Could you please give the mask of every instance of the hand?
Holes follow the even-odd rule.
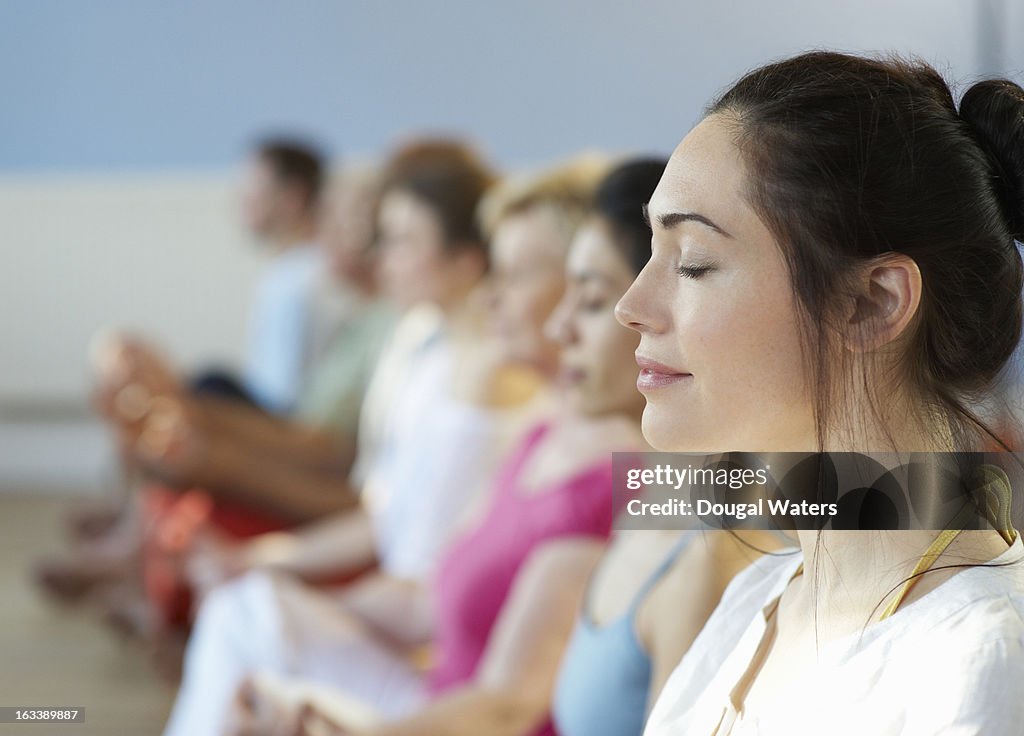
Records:
[[[215,587],[248,571],[251,567],[247,562],[245,554],[245,545],[231,541],[210,529],[202,529],[193,541],[185,562],[185,573],[199,600]]]
[[[178,398],[160,396],[151,400],[145,417],[142,421],[133,449],[135,461],[160,480],[177,485],[186,485],[198,482],[198,477],[207,463],[209,443],[188,401]]]
[[[331,720],[321,713],[313,704],[305,703],[299,711],[295,730],[286,736],[356,736],[355,732],[347,729]]]
[[[224,736],[290,736],[296,732],[299,724],[300,709],[266,691],[259,688],[255,681],[247,679],[240,686],[233,701],[224,729]]]
[[[96,389],[94,393],[94,404],[100,413],[118,423],[135,424],[143,419],[153,398],[160,396],[178,396],[182,394],[181,382],[166,360],[155,350],[136,337],[122,334],[105,334],[95,337],[90,347],[91,359],[96,375]]]

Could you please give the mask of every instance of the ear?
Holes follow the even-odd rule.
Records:
[[[849,316],[846,323],[847,333],[846,345],[849,349],[856,352],[868,352],[879,348],[897,339],[905,330],[917,312],[922,292],[922,281],[919,267],[913,259],[901,254],[892,254],[870,261],[857,281]]]

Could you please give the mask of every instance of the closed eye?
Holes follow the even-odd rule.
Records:
[[[705,265],[693,266],[679,266],[677,269],[677,273],[681,276],[688,278],[695,279],[699,278],[714,270],[714,266],[709,264],[703,264]]]

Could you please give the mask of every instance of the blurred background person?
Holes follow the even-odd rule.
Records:
[[[439,666],[436,679],[461,678],[478,656],[474,642],[460,630],[471,615],[484,633],[494,621],[513,572],[542,536],[577,532],[605,535],[610,524],[610,479],[603,464],[594,473],[557,438],[550,455],[572,464],[572,472],[560,473],[549,487],[552,497],[530,513],[516,505],[512,476],[541,441],[535,430],[504,463],[481,502],[491,510],[490,522],[468,521],[478,538],[492,540],[493,547],[445,552],[440,561],[420,551],[415,578],[393,563],[381,571],[338,595],[315,593],[281,577],[253,574],[212,594],[200,614],[179,699],[167,733],[216,733],[236,688],[251,671],[320,678],[339,687],[354,688],[376,707],[394,709],[421,697],[422,683],[410,661],[416,650],[441,635],[452,660]],[[481,208],[488,232],[492,233],[490,301],[498,330],[495,358],[532,378],[531,414],[551,411],[546,386],[558,370],[558,360],[541,329],[564,289],[563,263],[569,242],[604,164],[590,158],[548,172],[507,181],[489,194]],[[447,626],[438,627],[431,609],[431,592],[458,585],[455,574],[438,584],[433,576],[456,560],[491,560],[495,591],[480,598],[468,591],[459,604],[469,607],[475,599],[491,601],[478,611],[446,611]],[[411,429],[432,435],[416,437],[416,444],[440,453],[437,441],[455,441],[445,452],[454,454],[461,466],[447,484],[473,484],[477,450],[456,436],[437,436],[447,423],[442,411]],[[448,528],[467,516],[439,494],[466,500],[472,488],[431,489],[422,474],[396,478],[406,485],[389,489],[398,504],[427,496],[448,513]],[[342,553],[351,548],[351,529],[337,528],[336,544],[313,557],[276,560],[272,568],[309,574],[311,564],[348,565]],[[428,527],[442,522],[434,508],[404,522],[405,549],[416,540],[437,534]],[[399,540],[385,536],[376,542],[384,554]],[[246,610],[267,613],[256,620],[245,618]],[[422,389],[404,400],[424,401]],[[591,451],[598,454],[607,443],[595,443]],[[489,576],[475,571],[472,578],[482,580]],[[467,569],[457,575],[469,584]],[[494,507],[496,493],[506,500]],[[574,438],[600,436],[593,431]],[[382,226],[389,226],[383,209]],[[466,364],[456,369],[465,376]],[[400,590],[404,605],[395,596]]]
[[[377,711],[394,716],[416,708],[426,697],[456,688],[472,679],[492,631],[514,591],[517,574],[546,540],[579,536],[605,538],[611,525],[612,509],[609,447],[635,447],[636,427],[617,394],[601,405],[594,389],[594,411],[560,397],[553,410],[507,458],[482,515],[476,517],[444,555],[426,593],[432,604],[429,625],[435,661],[426,675],[417,673],[400,651],[388,647],[388,639],[378,637],[359,647],[330,648],[322,640],[316,649],[321,661],[300,656],[293,663],[307,661],[307,666],[276,672],[329,684]],[[505,353],[538,371],[555,391],[562,393],[586,368],[558,360],[555,345],[542,333],[565,289],[564,265],[567,249],[577,226],[589,207],[591,190],[606,166],[593,156],[541,175],[510,179],[490,196],[481,210],[492,231],[493,294],[492,311]],[[598,338],[587,366],[591,372],[619,374],[616,362],[597,365],[630,346]],[[377,671],[382,660],[391,662],[384,678],[367,679],[367,671]],[[324,622],[310,630],[338,632],[342,627]],[[253,669],[274,671],[253,661]],[[604,389],[600,378],[590,378]],[[615,334],[629,338],[616,327]],[[293,624],[285,629],[307,628]],[[625,394],[635,398],[634,388]]]
[[[279,416],[221,389],[210,391],[210,381],[202,378],[200,391],[179,378],[161,358],[137,340],[113,349],[121,351],[117,392],[110,402],[144,401],[140,415],[115,409],[110,413],[130,467],[166,488],[203,490],[183,496],[148,485],[145,496],[151,512],[140,519],[134,498],[130,498],[124,517],[108,534],[88,535],[70,558],[43,564],[40,577],[48,589],[64,597],[79,597],[99,583],[127,582],[132,591],[143,543],[155,545],[162,536],[154,528],[196,529],[204,521],[214,533],[239,538],[313,518],[356,502],[346,482],[355,456],[358,415],[371,373],[393,322],[393,310],[378,293],[375,274],[375,223],[380,175],[368,170],[343,172],[322,216],[318,246],[295,246],[325,251],[315,256],[319,271],[311,273],[310,290],[319,289],[320,313],[330,307],[330,326],[323,322],[318,326],[329,333],[289,417]],[[173,581],[160,583],[165,619],[182,620],[188,610],[188,599],[172,594]],[[128,606],[123,586],[116,595],[105,595],[105,604],[123,621],[125,610],[145,611]],[[128,628],[153,628],[136,620]]]
[[[551,708],[555,727],[560,736],[640,736],[650,709],[675,666],[701,630],[732,578],[765,551],[773,552],[788,543],[779,535],[766,532],[619,528],[608,548],[579,540],[568,541],[546,552],[555,570],[572,560],[601,556],[578,610],[571,640],[559,665],[554,695],[537,700],[535,708]],[[650,158],[629,160],[612,171],[597,190],[591,214],[578,237],[596,249],[612,245],[635,275],[642,270],[651,256],[651,232],[644,210],[664,172],[667,160]],[[639,373],[634,363],[631,375]]]
[[[256,290],[250,318],[248,351],[243,381],[239,382],[228,375],[214,373],[195,379],[195,389],[230,396],[254,403],[274,413],[286,414],[294,407],[316,349],[308,340],[313,330],[315,283],[324,266],[324,253],[316,243],[318,216],[325,179],[324,163],[319,152],[304,142],[281,139],[269,139],[258,144],[246,165],[241,197],[243,218],[249,231],[273,255]]]
[[[569,236],[570,247],[564,256],[565,293],[546,318],[541,336],[561,348],[554,381],[559,393],[559,411],[529,435],[520,451],[514,455],[484,519],[453,545],[439,569],[433,592],[437,634],[434,663],[418,698],[367,700],[364,689],[333,681],[336,690],[315,687],[304,694],[313,701],[304,714],[275,699],[287,692],[288,686],[258,676],[238,700],[238,730],[280,734],[278,723],[319,720],[327,732],[407,734],[554,734],[548,717],[556,673],[589,577],[615,514],[611,480],[611,452],[646,449],[638,434],[643,401],[635,386],[634,353],[638,341],[615,320],[614,307],[651,251],[642,212],[665,164],[639,165],[632,162],[613,170],[599,185],[593,205],[588,203],[584,223]],[[528,294],[525,240],[503,242],[520,246],[504,256],[510,274],[520,273],[519,289]],[[510,228],[547,217],[543,208],[520,210],[506,209]],[[604,658],[592,666],[614,667],[616,663]],[[296,673],[314,684],[319,684],[313,673]],[[301,682],[287,698],[303,697]],[[502,246],[500,221],[494,245]],[[514,333],[526,337],[525,323]]]

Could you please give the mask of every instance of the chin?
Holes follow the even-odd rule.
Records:
[[[642,434],[649,445],[657,451],[669,452],[677,450],[677,443],[674,436],[678,430],[676,423],[668,423],[664,417],[648,403],[643,412],[641,423]]]
[[[720,452],[721,448],[714,448],[709,445],[707,437],[703,437],[693,432],[693,427],[686,424],[685,419],[678,414],[668,414],[653,407],[648,403],[642,415],[641,427],[643,435],[648,444],[657,451],[709,454]]]

